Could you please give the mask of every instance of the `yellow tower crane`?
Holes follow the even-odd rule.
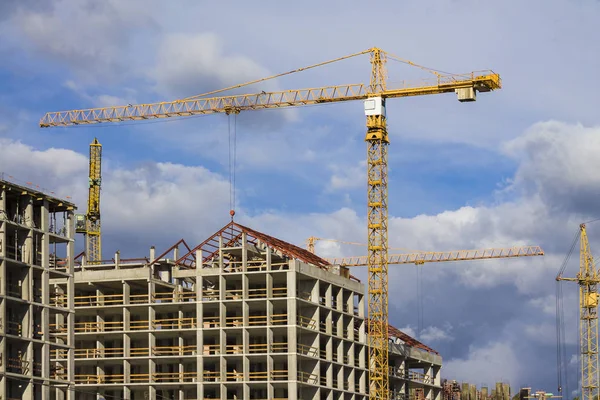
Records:
[[[146,104],[106,107],[46,113],[39,122],[41,127],[65,126],[112,122],[132,121],[220,113],[238,113],[242,111],[291,107],[356,100],[363,100],[367,129],[365,140],[367,144],[367,208],[368,266],[368,306],[370,343],[369,394],[371,399],[389,399],[389,368],[387,327],[388,323],[388,202],[388,139],[386,112],[386,99],[392,98],[451,93],[456,93],[459,101],[464,102],[475,101],[477,92],[489,92],[501,88],[501,77],[492,71],[474,72],[462,75],[443,74],[396,57],[378,48],[371,48],[364,51],[317,64],[196,96],[177,100]],[[370,54],[371,74],[369,84],[353,84],[225,96],[212,96],[226,90],[235,89],[365,54]],[[386,62],[389,58],[427,70],[437,76],[434,81],[425,85],[421,83],[414,85],[404,83],[398,87],[388,88],[386,82]]]
[[[585,224],[580,224],[580,270],[575,278],[562,277],[564,266],[556,277],[556,281],[570,281],[579,283],[579,298],[580,320],[579,326],[581,374],[581,400],[597,400],[599,385],[598,332],[598,283],[600,283],[600,275],[595,266],[588,240]]]
[[[90,145],[89,166],[89,182],[87,212],[85,215],[79,213],[76,217],[76,232],[81,233],[85,235],[85,247],[86,263],[93,264],[100,262],[102,258],[101,245],[101,229],[100,206],[101,171],[102,146],[96,137]]]

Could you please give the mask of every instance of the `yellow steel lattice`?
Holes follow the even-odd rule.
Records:
[[[89,186],[88,201],[87,218],[86,241],[86,255],[89,263],[99,262],[102,256],[101,249],[101,229],[100,206],[101,174],[101,166],[102,146],[96,138],[90,145],[89,172]]]

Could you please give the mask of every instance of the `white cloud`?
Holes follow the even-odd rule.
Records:
[[[37,54],[44,54],[53,60],[69,67],[81,78],[95,83],[100,78],[104,84],[119,76],[118,72],[126,71],[130,57],[129,48],[135,37],[135,29],[142,28],[153,30],[154,24],[147,8],[140,1],[121,2],[114,0],[99,2],[88,0],[53,0],[43,7],[22,7],[17,10],[11,22],[28,40],[23,44]]]
[[[86,101],[90,107],[107,107],[121,105],[134,104],[138,103],[134,96],[136,95],[135,90],[126,88],[121,89],[128,97],[123,97],[106,94],[89,94],[87,89],[74,81],[68,79],[64,85]]]
[[[397,328],[401,331],[413,338],[416,338],[416,333],[415,329],[408,325],[401,328]]]
[[[156,89],[164,95],[178,98],[187,97],[249,81],[271,75],[269,71],[247,56],[226,54],[222,39],[214,33],[185,34],[181,33],[170,33],[163,38],[157,50],[157,61],[154,70],[149,74],[156,80]],[[273,88],[273,83],[268,81],[259,85],[255,92],[268,91]]]
[[[450,333],[451,331],[451,326],[447,326],[445,330],[441,328],[434,326],[427,326],[421,333],[419,340],[425,343],[433,343],[437,342],[450,341],[455,340]]]
[[[366,160],[362,160],[355,165],[351,166],[339,164],[331,164],[329,167],[333,173],[330,179],[330,184],[327,189],[330,190],[336,190],[355,189],[361,187],[365,187],[366,177]]]
[[[520,381],[522,361],[518,357],[512,344],[504,342],[494,342],[478,347],[471,347],[467,355],[464,357],[445,360],[442,372],[443,376],[461,381],[483,383],[491,384],[499,381],[503,381],[515,384]]]

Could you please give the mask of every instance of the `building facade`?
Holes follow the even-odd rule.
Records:
[[[73,304],[74,204],[18,184],[0,178],[0,398],[9,400],[20,399],[46,400],[51,399],[74,399],[73,387],[74,309]],[[61,283],[60,287],[54,284],[58,279]]]
[[[153,248],[145,259],[122,260],[118,252],[111,260],[91,265],[82,260],[75,265],[75,381],[79,399],[175,399],[179,400],[218,399],[296,399],[365,400],[368,396],[368,341],[366,327],[364,285],[349,275],[347,270],[333,266],[306,250],[232,222],[193,249],[182,240],[158,256]],[[390,345],[391,387],[397,397],[408,398],[411,388],[423,388],[427,399],[437,400],[435,386],[439,384],[439,357],[395,339]]]

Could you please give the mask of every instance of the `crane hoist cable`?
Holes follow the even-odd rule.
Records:
[[[236,177],[237,155],[237,112],[228,113],[228,128],[229,150],[229,192],[230,214],[232,221],[235,214],[236,197],[235,199]],[[232,115],[233,113],[233,129],[231,122]]]
[[[557,341],[556,345],[557,357],[557,378],[558,392],[562,394],[563,378],[564,375],[564,385],[566,393],[569,393],[568,388],[568,378],[565,364],[566,360],[565,335],[564,312],[562,286],[562,281],[558,279],[564,272],[572,255],[580,237],[581,231],[578,229],[575,235],[570,249],[565,258],[557,275],[556,284],[556,335]]]

